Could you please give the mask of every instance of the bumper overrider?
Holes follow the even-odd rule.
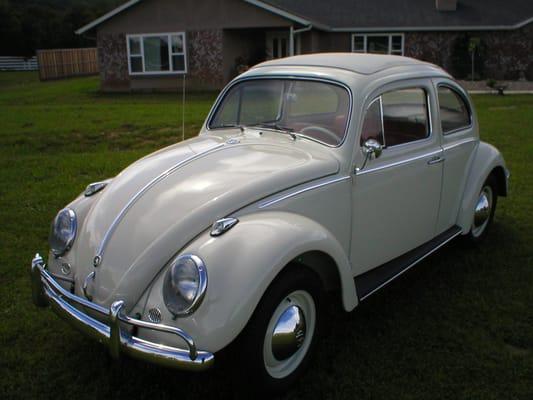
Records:
[[[112,358],[118,358],[122,353],[141,360],[169,367],[173,367],[184,370],[197,371],[205,370],[213,365],[215,356],[211,353],[197,350],[193,338],[179,328],[145,321],[129,317],[123,312],[124,302],[120,300],[114,302],[109,309],[103,307],[71,293],[58,284],[48,271],[42,257],[37,253],[31,265],[32,298],[35,305],[39,307],[51,306],[54,312],[86,335],[94,338],[108,347]],[[125,324],[140,328],[175,334],[187,343],[187,350],[167,346],[147,341],[134,336],[127,331],[121,328],[121,324]],[[101,315],[108,320],[108,325],[92,317],[79,309],[89,310]]]

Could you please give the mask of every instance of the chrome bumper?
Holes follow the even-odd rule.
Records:
[[[71,293],[58,284],[47,270],[42,257],[37,254],[31,264],[32,299],[35,305],[41,307],[51,306],[54,312],[85,334],[94,338],[109,347],[110,355],[117,359],[122,353],[141,360],[165,366],[194,371],[204,370],[212,366],[214,362],[214,354],[197,350],[193,339],[184,331],[176,327],[152,323],[127,316],[123,313],[124,301],[116,301],[107,309]],[[175,334],[187,343],[188,350],[171,347],[150,342],[134,336],[120,327],[122,323],[137,327]],[[73,304],[101,315],[108,319],[108,325],[92,317],[76,308]]]

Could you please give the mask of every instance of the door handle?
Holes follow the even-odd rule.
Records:
[[[436,164],[441,163],[445,160],[443,157],[437,156],[436,157],[432,157],[427,163],[428,165],[432,165]]]

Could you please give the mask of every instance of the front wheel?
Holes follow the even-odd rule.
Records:
[[[322,289],[319,278],[312,272],[296,265],[280,275],[267,290],[243,333],[240,368],[246,375],[252,391],[266,391],[272,393],[279,393],[285,391],[302,374],[309,362],[314,349],[317,337],[322,304]]]

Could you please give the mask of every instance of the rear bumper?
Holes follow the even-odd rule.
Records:
[[[192,371],[199,371],[207,369],[213,365],[215,356],[211,353],[197,350],[193,339],[184,331],[176,327],[152,323],[127,316],[123,311],[124,301],[116,301],[107,309],[71,293],[58,284],[47,270],[42,258],[37,254],[32,261],[31,268],[32,296],[34,304],[40,307],[50,306],[55,313],[86,335],[94,338],[108,347],[111,355],[116,358],[123,354],[145,361],[169,367]],[[147,341],[132,335],[121,327],[121,323],[138,327],[177,335],[187,343],[188,350],[171,347]],[[108,320],[108,324],[101,322],[79,309],[90,310],[101,315]]]

